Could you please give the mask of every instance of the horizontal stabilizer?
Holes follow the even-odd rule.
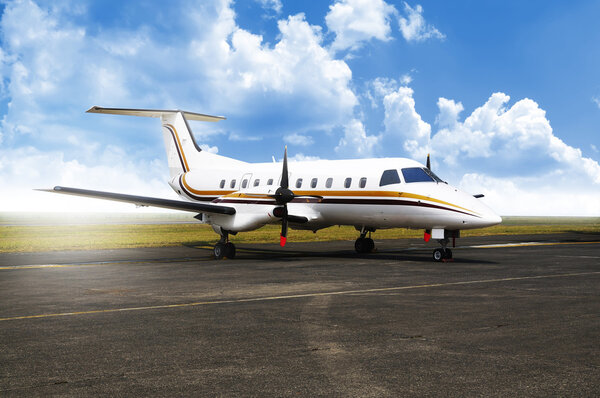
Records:
[[[161,110],[139,109],[117,108],[106,108],[97,106],[93,106],[86,112],[89,113],[110,114],[121,115],[126,115],[146,117],[163,117],[163,115],[174,114],[181,112],[187,120],[192,120],[213,122],[217,122],[225,119],[225,117],[219,116],[215,116],[178,110]]]
[[[188,202],[184,201],[140,196],[116,193],[65,187],[57,186],[52,189],[37,189],[41,191],[74,195],[130,203],[140,206],[148,206],[201,213],[210,213],[217,214],[234,215],[236,212],[235,208],[226,206]]]

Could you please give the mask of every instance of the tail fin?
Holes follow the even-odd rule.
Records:
[[[89,113],[95,113],[140,116],[147,117],[160,117],[163,129],[163,135],[167,156],[170,176],[174,177],[189,171],[194,168],[198,168],[201,164],[216,160],[215,157],[225,161],[226,158],[203,151],[196,142],[186,119],[202,121],[214,122],[226,119],[220,116],[214,116],[176,110],[158,110],[136,109],[112,108],[104,108],[95,106],[86,111]],[[232,158],[231,161],[235,162]]]

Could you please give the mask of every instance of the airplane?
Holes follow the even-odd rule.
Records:
[[[176,200],[58,186],[42,191],[132,203],[138,206],[150,206],[192,212],[199,222],[210,225],[220,238],[213,248],[214,258],[234,258],[237,250],[228,236],[257,229],[267,224],[281,224],[280,246],[286,246],[288,226],[295,229],[316,231],[335,225],[353,225],[359,234],[355,242],[355,250],[359,253],[370,253],[376,248],[370,234],[378,229],[397,228],[424,229],[424,241],[437,240],[441,246],[433,251],[433,261],[451,261],[453,255],[448,243],[460,237],[460,230],[488,227],[499,224],[502,219],[478,199],[484,195],[470,195],[446,183],[431,171],[429,154],[425,165],[408,158],[389,158],[342,160],[323,160],[288,162],[286,146],[282,163],[249,163],[202,150],[194,139],[188,120],[211,122],[223,121],[224,117],[177,110],[165,110],[110,108],[94,106],[86,112],[93,113],[160,118],[170,174],[169,184],[182,200]]]

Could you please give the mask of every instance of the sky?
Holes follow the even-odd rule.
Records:
[[[228,117],[220,123],[191,122],[197,142],[206,150],[250,162],[266,162],[281,158],[285,144],[292,160],[386,157],[408,157],[423,162],[430,152],[434,171],[451,184],[473,194],[485,193],[484,201],[501,215],[565,215],[600,216],[600,37],[600,1],[446,1],[338,0],[325,1],[273,0],[215,0],[148,1],[24,0],[0,2],[0,211],[129,211],[133,206],[32,191],[60,185],[170,198],[176,197],[167,185],[168,171],[159,123],[156,119],[86,114],[90,106],[166,109],[176,109]]]

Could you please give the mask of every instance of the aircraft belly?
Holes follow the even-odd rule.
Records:
[[[466,220],[474,217],[467,215],[453,212],[449,210],[414,206],[388,205],[347,205],[343,206],[322,204],[320,210],[323,222],[332,225],[362,225],[374,228],[395,228],[399,227],[412,228],[431,228],[464,229]]]

